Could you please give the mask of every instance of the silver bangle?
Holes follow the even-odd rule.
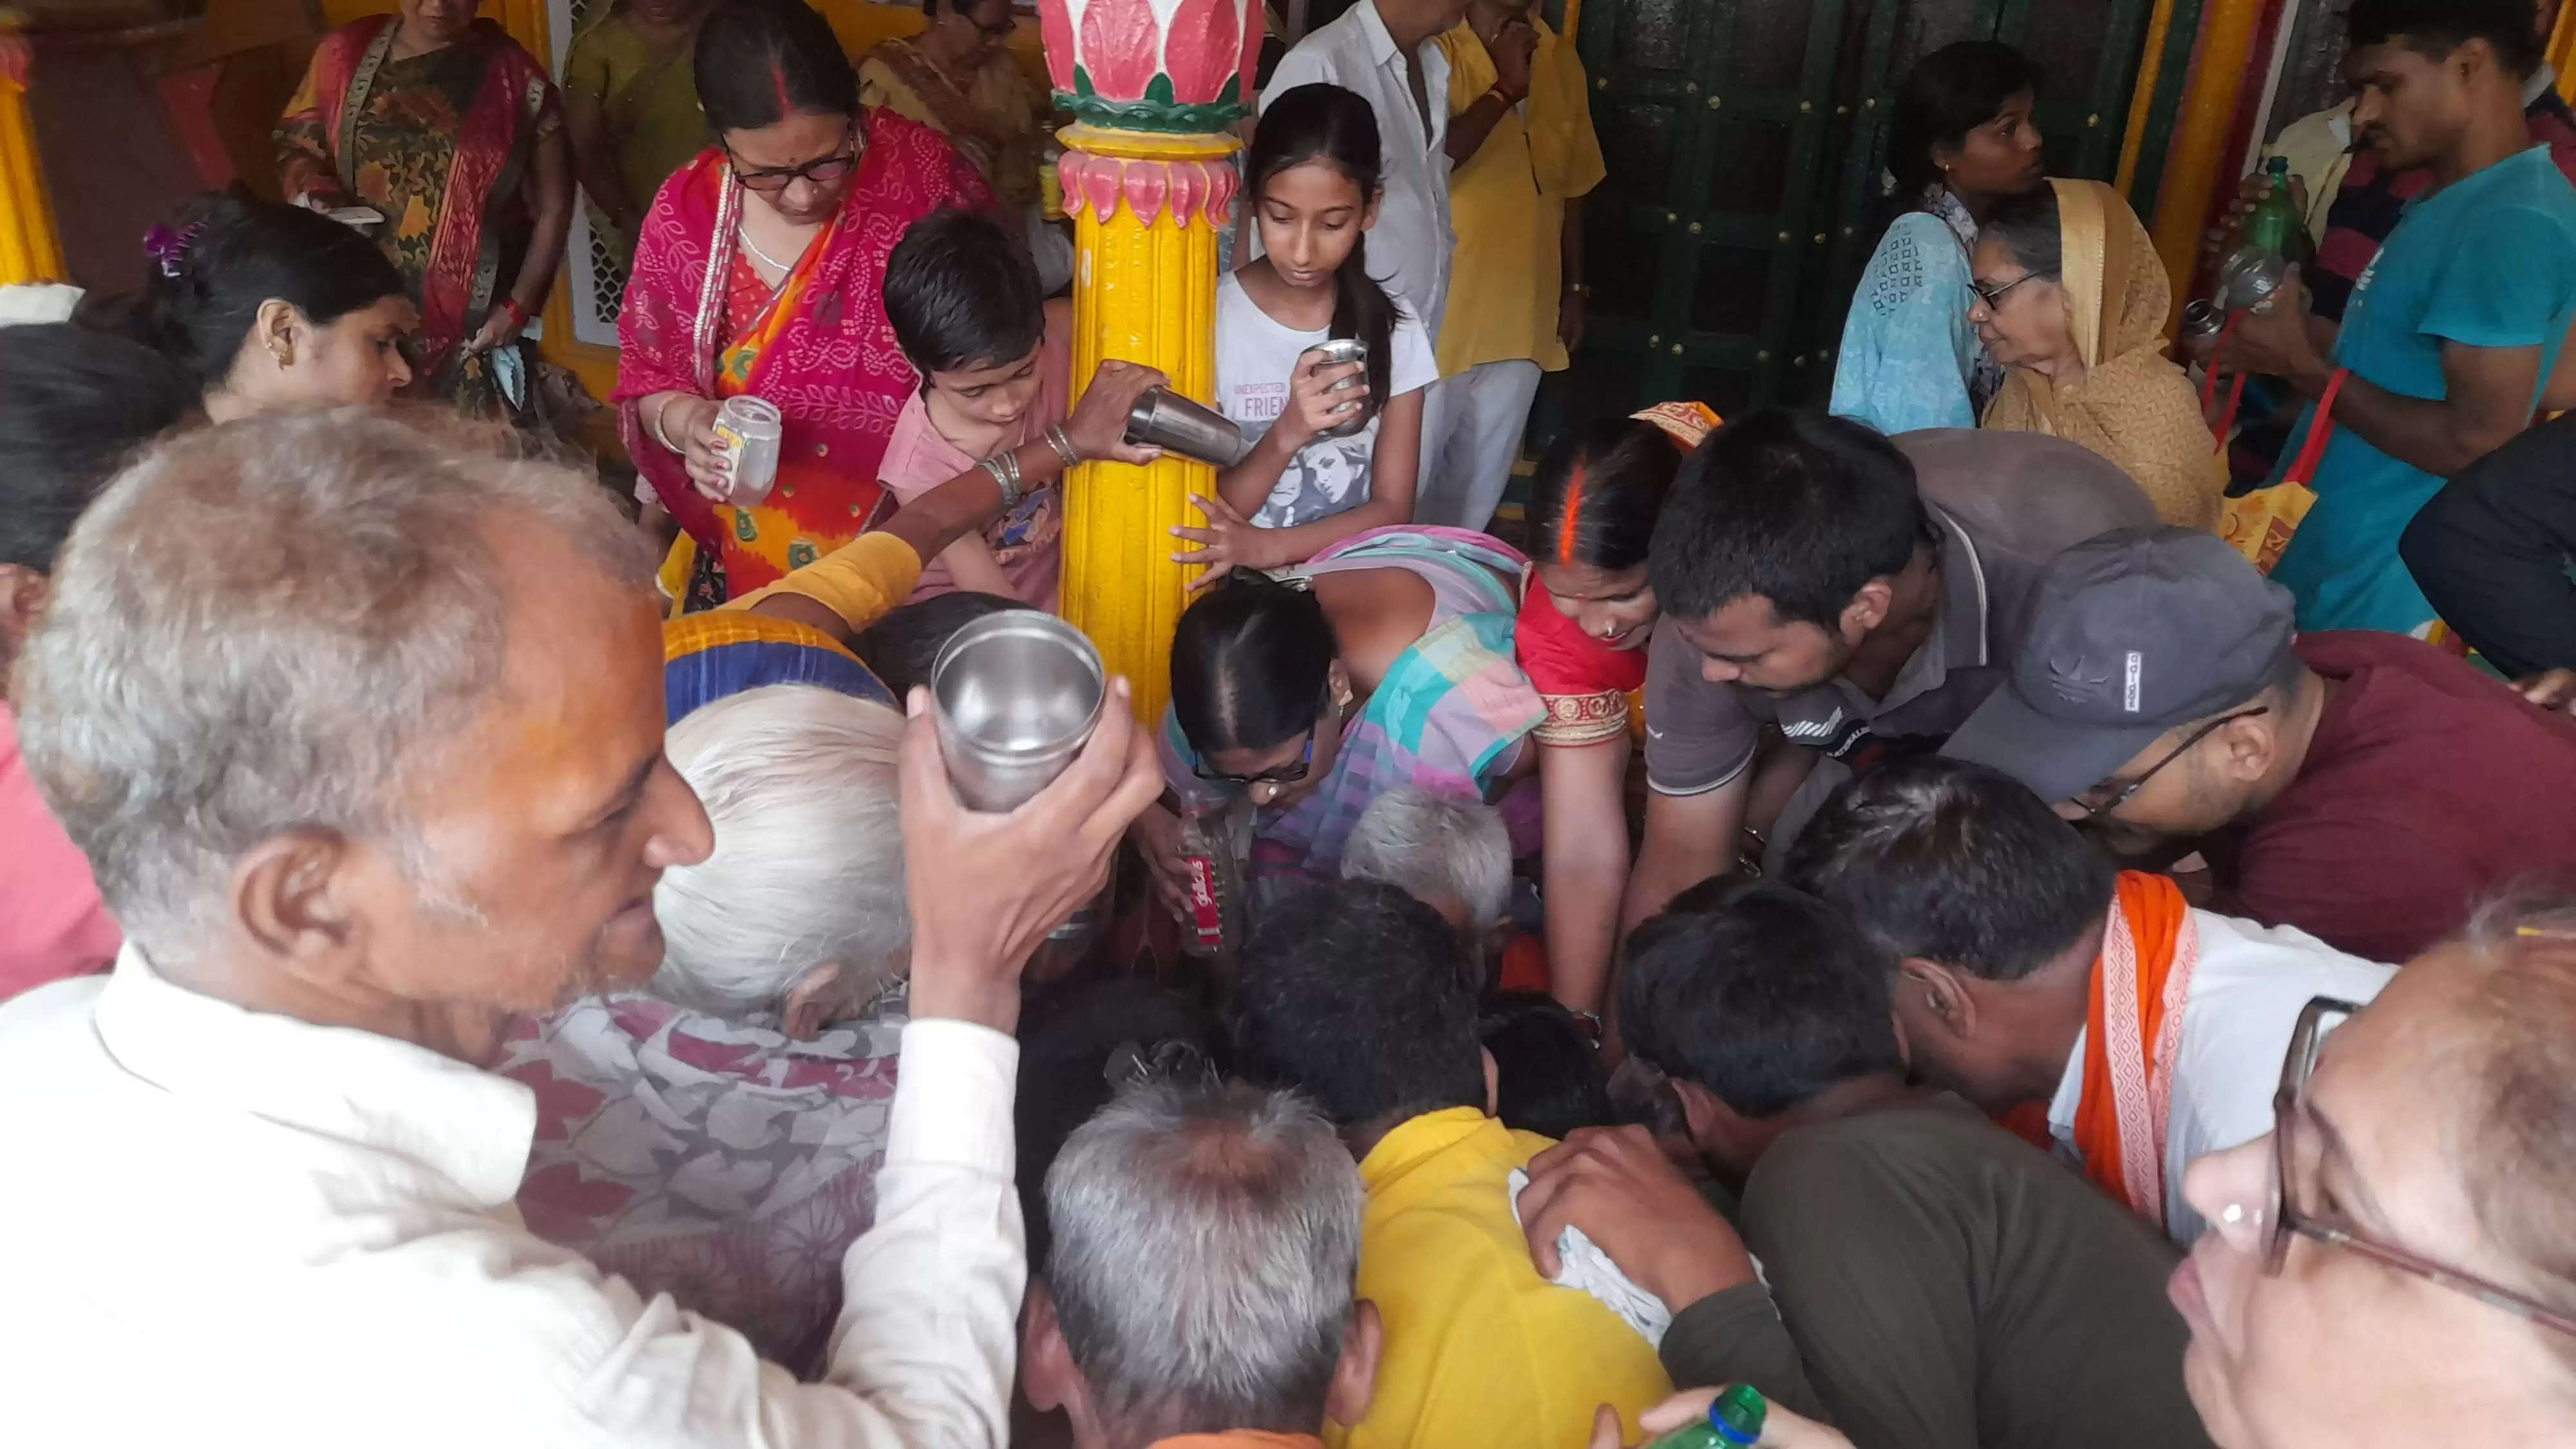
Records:
[[[1022,498],[1022,490],[1012,469],[1001,461],[1002,454],[982,460],[977,466],[994,479],[1001,497],[1000,512],[1007,513],[1016,508]]]
[[[1068,470],[1079,466],[1083,460],[1077,449],[1072,445],[1068,432],[1061,424],[1050,424],[1044,434],[1045,440],[1056,453]]]
[[[674,454],[682,454],[684,450],[670,441],[664,428],[664,422],[668,407],[672,405],[667,400],[654,413],[648,424],[648,430],[655,441],[667,451]]]

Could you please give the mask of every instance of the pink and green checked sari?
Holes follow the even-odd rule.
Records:
[[[1503,806],[1518,855],[1537,848],[1536,791],[1506,791],[1524,741],[1546,717],[1546,707],[1515,659],[1516,587],[1527,563],[1524,555],[1490,536],[1458,529],[1397,526],[1360,533],[1325,550],[1292,573],[1303,578],[1382,568],[1408,569],[1429,584],[1435,597],[1429,628],[1395,663],[1344,730],[1340,751],[1322,784],[1285,811],[1261,810],[1254,816],[1249,869],[1256,897],[1265,902],[1296,885],[1338,877],[1344,846],[1362,812],[1381,794],[1408,785],[1444,794],[1469,795]],[[1187,809],[1224,807],[1240,791],[1196,776],[1197,753],[1167,708],[1160,743],[1167,782]]]

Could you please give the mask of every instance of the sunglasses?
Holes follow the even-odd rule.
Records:
[[[1193,772],[1201,779],[1216,783],[1250,786],[1266,784],[1283,785],[1302,783],[1311,773],[1316,742],[1321,730],[1322,717],[1328,713],[1339,715],[1334,707],[1329,682],[1318,712],[1318,725],[1309,731],[1300,757],[1295,763],[1252,774],[1232,774],[1212,770],[1201,760],[1193,763]]]

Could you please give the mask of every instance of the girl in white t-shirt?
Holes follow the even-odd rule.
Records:
[[[1422,389],[1438,379],[1436,362],[1425,330],[1366,271],[1363,237],[1376,218],[1380,194],[1380,140],[1374,112],[1357,94],[1337,86],[1316,84],[1289,89],[1263,109],[1249,155],[1250,194],[1264,254],[1219,281],[1215,335],[1217,407],[1259,443],[1245,461],[1219,475],[1216,498],[1192,498],[1207,516],[1206,527],[1172,530],[1199,548],[1174,558],[1210,566],[1201,586],[1233,567],[1278,568],[1302,563],[1319,550],[1354,533],[1411,520],[1420,456]],[[1330,337],[1357,337],[1369,345],[1366,363],[1329,365],[1301,354]],[[1345,438],[1321,434],[1365,414],[1367,426]]]

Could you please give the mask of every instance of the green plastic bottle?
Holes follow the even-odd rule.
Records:
[[[1760,1392],[1749,1385],[1739,1384],[1726,1387],[1712,1403],[1704,1421],[1684,1426],[1653,1441],[1647,1449],[1744,1449],[1759,1442],[1767,1417],[1767,1404]]]
[[[2243,229],[2244,247],[2256,248],[2287,261],[2297,261],[2305,225],[2291,194],[2289,163],[2287,157],[2275,156],[2268,163],[2269,191],[2246,218]]]

